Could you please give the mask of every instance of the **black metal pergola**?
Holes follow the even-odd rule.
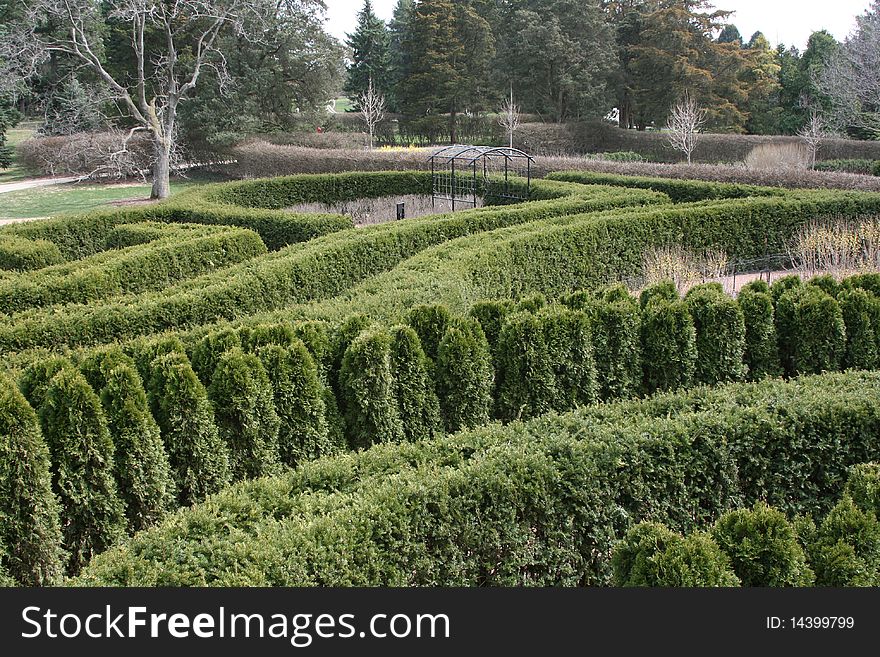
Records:
[[[529,200],[531,173],[533,158],[524,152],[515,148],[466,145],[452,145],[440,149],[430,156],[432,179],[432,203],[439,199],[451,201],[453,212],[456,208],[456,203],[465,203],[473,207],[477,206],[479,196],[503,201],[518,201]],[[512,177],[525,179],[525,184],[510,185]]]

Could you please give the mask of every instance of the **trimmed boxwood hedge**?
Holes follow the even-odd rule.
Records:
[[[183,280],[257,257],[268,252],[258,235],[248,230],[224,227],[220,229],[181,231],[163,239],[117,251],[109,251],[78,261],[44,269],[10,280],[0,280],[0,306],[4,313],[12,314],[32,308],[64,303],[81,303],[152,290],[161,290],[179,280]]]
[[[83,585],[550,585],[601,584],[611,582],[611,549],[633,524],[645,520],[661,522],[677,533],[703,528],[727,511],[765,499],[787,513],[827,513],[842,492],[849,466],[877,459],[880,449],[875,437],[880,429],[880,374],[859,372],[808,377],[789,383],[740,384],[599,407],[502,427],[492,426],[429,442],[377,446],[367,451],[313,462],[288,475],[240,484],[128,541],[125,546],[96,557],[76,583]]]
[[[667,194],[675,203],[719,199],[730,199],[763,196],[784,196],[787,192],[782,189],[741,184],[665,178],[627,176],[587,171],[550,172],[546,177],[551,180],[589,184],[607,185],[647,189]]]
[[[0,232],[0,270],[25,271],[37,270],[64,262],[64,258],[56,245],[50,241],[37,239],[29,239],[13,235],[8,235]]]
[[[12,323],[0,328],[0,347],[15,350],[50,343],[86,344],[152,333],[161,330],[209,323],[225,318],[233,318],[290,304],[334,296],[365,278],[390,269],[419,252],[457,237],[579,212],[662,203],[667,197],[646,191],[582,186],[556,182],[553,193],[569,195],[564,198],[495,208],[491,207],[340,232],[274,253],[172,286],[168,290],[115,302],[68,308],[62,317],[48,311],[23,313]]]

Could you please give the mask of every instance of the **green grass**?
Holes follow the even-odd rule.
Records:
[[[13,157],[13,162],[11,167],[7,169],[0,169],[0,184],[18,182],[26,179],[35,175],[28,171],[19,160],[17,153]],[[38,122],[22,122],[18,126],[7,131],[7,144],[13,148],[33,135],[35,130],[38,126]]]
[[[337,98],[335,102],[335,110],[340,113],[352,110],[354,106],[353,102],[348,98]]]
[[[67,184],[19,191],[0,194],[0,220],[33,218],[53,216],[70,212],[79,212],[102,206],[114,201],[149,198],[150,184]],[[172,195],[196,183],[188,182],[172,182]]]

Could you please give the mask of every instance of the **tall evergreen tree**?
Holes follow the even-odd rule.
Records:
[[[524,110],[541,114],[556,121],[603,116],[612,108],[609,80],[617,66],[614,54],[614,30],[606,22],[598,4],[571,0],[522,0],[510,3],[501,13],[497,24],[499,85],[506,92],[512,83]]]
[[[637,125],[641,130],[650,124],[659,124],[665,121],[670,107],[686,90],[708,110],[708,127],[732,131],[743,131],[747,117],[744,109],[747,99],[747,86],[741,76],[747,62],[743,51],[737,43],[719,43],[712,37],[721,29],[731,12],[711,10],[706,0],[670,0],[642,17],[638,36],[630,51]]]
[[[397,0],[391,20],[388,25],[389,45],[389,87],[387,98],[390,109],[396,112],[400,111],[398,92],[408,72],[410,59],[404,47],[404,41],[415,7],[415,0]]]
[[[346,38],[346,45],[350,48],[352,59],[349,67],[345,91],[350,98],[356,99],[366,92],[372,79],[373,88],[380,94],[386,95],[390,85],[390,39],[387,26],[374,12],[371,0],[365,0],[362,8],[358,15],[356,30]]]
[[[495,52],[495,41],[488,21],[477,12],[471,0],[422,0],[416,4],[408,22],[401,45],[401,53],[406,65],[405,73],[397,91],[399,105],[402,111],[410,116],[447,115],[450,141],[457,142],[458,115],[463,112],[477,112],[485,109],[491,96],[491,62]]]

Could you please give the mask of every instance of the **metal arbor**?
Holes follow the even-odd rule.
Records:
[[[524,152],[513,148],[465,145],[455,145],[442,148],[430,156],[433,186],[432,193],[432,203],[439,199],[451,201],[453,212],[456,208],[456,203],[464,203],[476,208],[479,196],[497,203],[528,200],[529,196],[533,158]]]

